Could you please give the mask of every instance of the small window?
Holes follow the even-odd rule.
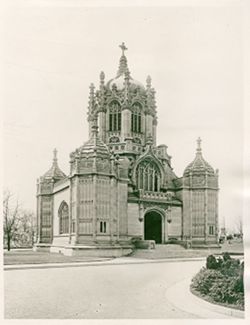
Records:
[[[209,235],[214,235],[214,226],[209,226]]]
[[[100,232],[102,233],[106,233],[106,221],[101,221],[100,224]]]

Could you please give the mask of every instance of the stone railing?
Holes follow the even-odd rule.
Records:
[[[157,192],[149,191],[139,190],[139,194],[140,198],[144,199],[155,200],[168,201],[172,200],[172,199],[174,195],[172,192],[165,192],[167,193],[161,192]]]

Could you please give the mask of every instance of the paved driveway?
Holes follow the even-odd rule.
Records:
[[[85,266],[77,267],[37,269],[15,270],[4,270],[5,292],[5,318],[53,318],[57,319],[66,318],[72,319],[101,318],[196,318],[195,315],[181,310],[172,305],[166,298],[167,288],[186,278],[190,278],[204,265],[204,261],[187,261],[183,262],[173,262],[138,264]]]

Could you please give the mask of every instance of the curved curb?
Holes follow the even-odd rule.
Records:
[[[237,310],[217,305],[208,302],[198,297],[191,293],[190,288],[190,278],[189,278],[175,284],[167,289],[166,293],[166,297],[168,301],[169,301],[178,308],[184,311],[197,316],[201,318],[244,318],[244,311]]]

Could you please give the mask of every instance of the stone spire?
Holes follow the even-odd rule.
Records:
[[[124,52],[128,49],[125,45],[124,42],[118,47],[120,47],[122,51],[122,55],[119,62],[119,66],[117,74],[117,77],[122,76],[120,75],[125,74],[126,71],[128,71],[127,59],[125,55],[124,56]]]

